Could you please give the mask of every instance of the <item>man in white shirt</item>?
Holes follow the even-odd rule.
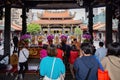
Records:
[[[105,57],[107,53],[107,49],[103,47],[104,45],[104,43],[103,42],[99,42],[99,47],[101,47],[97,49],[95,53],[95,54],[100,61]]]

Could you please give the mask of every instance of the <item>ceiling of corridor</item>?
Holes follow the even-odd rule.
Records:
[[[90,5],[97,6],[101,6],[105,5],[105,0],[0,0],[0,7],[4,7],[6,3],[9,4],[11,4],[11,7],[19,7],[20,8],[24,6],[22,5],[24,5],[29,8],[33,8],[48,9],[65,9],[80,8],[85,7]]]

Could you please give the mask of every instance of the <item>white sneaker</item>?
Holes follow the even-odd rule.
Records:
[[[6,77],[9,73],[10,72],[6,72]]]
[[[18,76],[17,74],[14,80],[18,80]]]
[[[20,79],[23,79],[23,77],[21,73],[20,75]]]
[[[10,73],[11,76],[13,76],[13,73]]]

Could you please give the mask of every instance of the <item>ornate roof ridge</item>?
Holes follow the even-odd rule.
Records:
[[[69,11],[67,10],[63,10],[59,11],[61,10],[57,11],[59,10],[53,11],[45,10],[45,13],[69,13]]]

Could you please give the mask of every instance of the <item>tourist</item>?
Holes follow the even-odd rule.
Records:
[[[47,44],[43,44],[43,46],[41,50],[40,51],[40,59],[41,59],[47,56],[47,49],[48,45]]]
[[[60,39],[61,39],[62,50],[64,51],[64,59],[63,60],[66,67],[67,68],[69,68],[69,63],[68,65],[69,61],[70,51],[70,47],[67,43],[66,45],[67,40],[67,36],[65,35],[61,35]]]
[[[71,48],[69,60],[70,65],[70,69],[73,79],[75,79],[75,76],[73,68],[74,61],[78,58],[79,54],[77,49],[75,45],[72,45]]]
[[[81,42],[78,42],[76,38],[74,38],[73,41],[73,45],[75,45],[78,51],[80,57],[81,55],[82,57],[82,54],[80,50],[81,50],[80,47]]]
[[[64,53],[62,49],[60,48],[62,48],[61,44],[58,44],[57,47],[57,56],[55,57],[61,58],[59,59],[63,60]]]
[[[113,43],[112,43],[108,45],[108,49],[107,56],[102,59],[102,64],[105,70],[107,70],[109,74],[110,80],[119,80],[120,78],[120,74],[119,76],[120,70],[120,43],[115,42]]]
[[[103,47],[104,45],[104,43],[103,42],[99,42],[99,47],[101,47],[97,49],[95,53],[96,57],[101,61],[106,55],[107,53],[107,49]]]
[[[56,47],[50,47],[49,45],[48,50],[48,56],[42,59],[40,63],[40,75],[45,77],[44,78],[43,80],[59,80],[61,75],[64,76],[65,76],[65,65],[64,65],[62,60],[61,59],[56,57],[57,54]]]
[[[76,76],[76,80],[97,80],[97,73],[99,65],[99,64],[93,54],[93,48],[91,44],[89,43],[82,43],[80,47],[83,54],[83,56],[76,59],[74,63],[75,75],[76,73],[75,78]]]
[[[26,49],[27,45],[23,42],[21,42],[20,46],[19,44],[20,48],[19,55],[19,60],[18,58],[20,69],[17,76],[16,75],[16,80],[19,76],[21,80],[22,79],[24,78],[24,74],[26,71],[27,69],[28,71],[28,64],[29,52],[27,48]]]
[[[78,50],[80,50],[80,44],[75,37],[73,40],[73,44],[75,45]]]
[[[14,47],[14,51],[17,51],[18,49],[18,38],[19,37],[15,36],[13,38]]]
[[[9,71],[9,68],[7,73],[6,71],[6,76],[7,74],[8,76],[9,72],[12,77],[13,75],[18,69],[18,54],[14,49],[14,47],[11,43],[11,45],[10,48],[11,46],[10,51],[10,62],[9,67],[11,67]]]

